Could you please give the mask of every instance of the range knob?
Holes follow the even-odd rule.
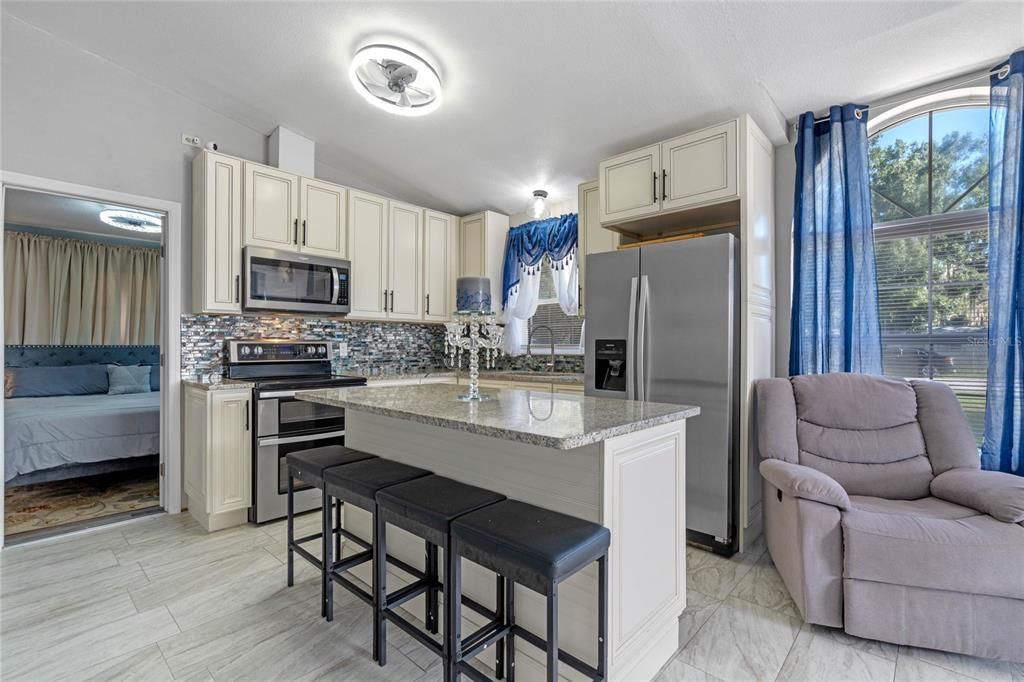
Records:
[[[322,345],[318,346],[318,354],[324,357],[327,353],[327,348],[325,345]]]
[[[316,353],[316,347],[312,345],[308,345],[305,349],[306,354],[311,355]]]
[[[262,355],[264,351],[262,347],[260,346],[255,346],[253,350],[254,354],[258,356]]]
[[[249,346],[242,345],[244,346],[240,346],[239,351],[242,356],[247,356],[250,354],[251,350]]]

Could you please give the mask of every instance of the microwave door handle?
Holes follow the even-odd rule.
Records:
[[[338,298],[340,293],[340,275],[337,267],[331,267],[332,279],[331,278],[332,292],[330,303],[335,306],[338,302]]]

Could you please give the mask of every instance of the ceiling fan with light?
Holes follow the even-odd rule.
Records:
[[[375,106],[391,113],[408,116],[424,115],[437,109],[441,102],[441,82],[436,70],[423,59],[411,52],[394,46],[377,44],[362,48],[355,54],[350,69],[350,75],[354,87],[368,101]]]

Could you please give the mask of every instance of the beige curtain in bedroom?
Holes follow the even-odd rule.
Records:
[[[159,343],[160,307],[159,250],[154,248],[119,246],[74,239],[59,238],[6,230],[4,236],[5,344],[55,344],[154,345]]]

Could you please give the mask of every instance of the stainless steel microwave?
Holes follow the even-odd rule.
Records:
[[[314,312],[330,314],[346,314],[350,312],[350,284],[351,266],[349,261],[255,247],[245,247],[243,252],[244,278],[244,309],[255,311],[275,311]]]

